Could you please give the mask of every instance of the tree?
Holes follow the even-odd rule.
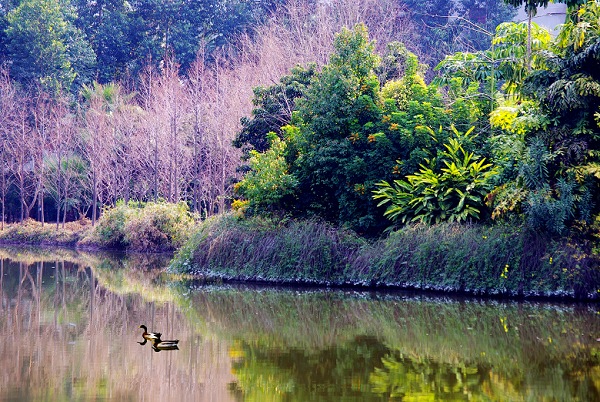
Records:
[[[76,151],[78,146],[77,135],[77,128],[74,114],[69,110],[67,99],[56,99],[52,106],[52,110],[47,153],[45,157],[45,188],[54,201],[56,208],[56,229],[58,229],[62,214],[62,223],[64,228],[68,209],[77,204],[73,196],[73,179],[74,173],[73,160],[77,158]],[[79,191],[86,187],[84,182],[78,182]]]
[[[92,225],[95,225],[98,216],[98,212],[102,203],[102,190],[101,186],[105,183],[107,176],[110,172],[108,168],[108,162],[110,159],[110,152],[113,145],[111,135],[111,128],[109,122],[109,115],[112,105],[113,97],[116,90],[116,86],[111,84],[104,86],[95,82],[93,87],[84,86],[81,94],[86,103],[85,108],[82,112],[82,153],[88,164],[89,183],[91,187],[92,199]]]
[[[373,122],[381,121],[381,110],[377,105],[379,97],[379,82],[374,72],[380,58],[374,53],[374,45],[369,39],[366,28],[363,24],[358,24],[353,30],[343,29],[336,37],[334,44],[335,52],[331,55],[330,62],[314,80],[306,92],[306,96],[298,101],[300,120],[291,123],[301,129],[301,135],[294,137],[287,149],[291,164],[290,173],[299,179],[298,209],[317,214],[330,221],[349,224],[360,231],[372,230],[377,219],[374,210],[369,211],[369,201],[366,191],[373,174],[377,174],[384,165],[393,164],[393,160],[382,159],[378,162],[372,159],[374,155],[368,152],[368,148],[386,147],[386,140],[381,136],[380,143],[368,141],[368,136],[377,134],[378,128]]]
[[[293,196],[297,183],[296,177],[288,173],[288,165],[285,159],[285,149],[287,144],[278,137],[276,133],[271,132],[268,136],[268,139],[271,143],[269,149],[262,153],[260,153],[254,150],[250,151],[249,166],[250,170],[243,180],[237,183],[235,187],[237,193],[249,200],[249,209],[254,213],[268,211],[281,205],[285,198]],[[286,129],[293,130],[289,125]]]
[[[0,110],[2,110],[3,117],[0,121],[0,201],[2,205],[1,216],[1,229],[4,229],[6,213],[6,200],[8,191],[12,184],[13,178],[14,160],[11,153],[12,149],[11,143],[12,133],[15,128],[15,113],[18,107],[17,91],[10,79],[7,69],[0,69]]]
[[[47,93],[43,92],[38,92],[35,97],[31,108],[32,118],[32,135],[35,146],[33,146],[34,158],[34,163],[33,168],[36,178],[38,190],[38,197],[37,204],[38,210],[37,219],[43,226],[45,222],[45,207],[44,198],[46,194],[46,161],[50,153],[50,139],[52,135],[55,108],[53,103]]]
[[[520,7],[524,5],[525,12],[528,18],[528,27],[526,61],[527,69],[530,70],[531,60],[531,46],[532,38],[531,34],[532,22],[532,18],[537,14],[537,10],[540,6],[546,8],[550,0],[504,0],[504,2],[511,5],[515,7]]]
[[[305,68],[299,65],[293,68],[290,75],[282,77],[279,83],[268,87],[254,87],[252,118],[241,118],[242,130],[237,134],[234,144],[237,148],[242,148],[246,153],[251,150],[262,152],[268,149],[270,142],[267,137],[268,133],[275,132],[281,137],[282,133],[281,128],[291,123],[292,113],[296,108],[296,100],[303,97],[309,85],[312,78],[316,73],[316,64],[310,64]]]
[[[77,92],[80,85],[90,79],[95,62],[95,57],[82,32],[74,26],[74,10],[67,1],[51,0],[23,0],[18,7],[10,11],[7,16],[8,26],[6,30],[7,42],[7,51],[11,64],[11,73],[14,79],[29,87],[39,85],[53,93],[58,93],[63,90]]]
[[[14,168],[13,173],[17,189],[19,194],[20,208],[20,220],[21,222],[30,217],[32,209],[38,197],[40,181],[36,179],[35,167],[38,162],[36,158],[40,155],[36,152],[38,146],[32,134],[33,130],[30,123],[30,116],[28,108],[21,103],[21,107],[15,107],[13,116],[14,120],[14,125],[9,138],[8,142],[12,144],[11,156],[14,160]],[[18,102],[29,101],[31,100],[19,99]]]
[[[540,133],[540,137],[554,156],[554,171],[550,183],[558,185],[558,179],[565,178],[574,179],[579,186],[574,190],[580,215],[590,217],[592,211],[597,211],[597,207],[584,196],[588,193],[594,193],[597,189],[600,176],[600,64],[598,57],[600,30],[600,3],[590,2],[580,7],[577,20],[570,20],[563,26],[557,38],[555,54],[547,53],[547,69],[536,71],[531,75],[526,83],[525,91],[526,95],[540,99],[543,113],[554,122],[554,126],[545,132]]]
[[[132,4],[122,0],[103,0],[99,1],[83,0],[72,0],[77,10],[77,18],[75,22],[78,28],[84,32],[96,56],[97,61],[95,79],[102,84],[120,80],[126,78],[132,68],[132,64],[136,63],[134,50],[139,46],[139,42],[142,38],[141,33],[137,32],[136,20],[132,8]]]

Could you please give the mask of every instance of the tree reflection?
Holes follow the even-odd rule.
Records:
[[[272,401],[378,401],[382,399],[370,391],[369,376],[373,369],[387,352],[387,348],[374,337],[358,337],[347,344],[315,351],[296,349],[271,348],[266,345],[254,345],[242,342],[236,342],[229,351],[234,361],[233,370],[238,380],[231,385],[232,392],[240,396],[245,402]]]
[[[8,259],[0,248],[0,336],[5,341],[0,344],[0,400],[91,399],[141,400],[290,401],[368,401],[424,399],[449,400],[600,400],[600,322],[597,318],[597,304],[511,303],[393,294],[237,287],[170,281],[160,262],[130,257],[114,259],[98,254],[42,254],[12,253]],[[140,339],[139,323],[164,332],[163,339],[182,338],[178,353],[155,353],[150,346],[144,351],[132,344]]]
[[[231,378],[225,347],[218,343],[210,344],[191,334],[185,319],[173,303],[149,303],[137,293],[113,293],[107,288],[118,285],[104,282],[94,271],[102,264],[115,273],[123,269],[124,260],[91,259],[86,254],[78,260],[61,259],[58,255],[46,256],[43,261],[26,254],[11,254],[11,259],[3,258],[0,250],[0,336],[4,340],[0,344],[0,400],[79,400],[102,399],[125,400],[231,400],[226,387]],[[184,334],[196,343],[183,354],[156,353],[150,349],[148,355],[129,345],[139,334],[137,326],[144,320],[153,321],[168,333]],[[202,385],[210,376],[214,384],[221,384],[219,389],[207,389]],[[204,359],[206,355],[222,359],[218,368]]]

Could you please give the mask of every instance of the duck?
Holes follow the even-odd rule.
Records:
[[[167,340],[163,341],[157,340],[153,340],[152,343],[153,350],[156,352],[159,352],[163,350],[178,350],[178,344],[179,340]]]
[[[137,342],[141,345],[143,345],[149,340],[152,342],[156,341],[160,342],[161,340],[161,333],[155,332],[147,332],[147,328],[146,326],[142,324],[139,328],[143,329],[145,331],[141,334],[145,341],[141,342]]]

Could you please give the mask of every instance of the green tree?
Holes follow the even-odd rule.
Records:
[[[303,97],[316,71],[316,65],[312,64],[305,67],[297,66],[293,68],[290,75],[282,77],[279,83],[269,87],[254,87],[252,118],[242,117],[241,122],[242,128],[234,141],[234,145],[239,148],[243,148],[246,155],[251,149],[263,153],[271,143],[268,139],[268,134],[273,131],[282,137],[281,127],[291,124],[292,113],[296,108],[296,100]]]
[[[53,92],[66,91],[76,92],[79,86],[91,79],[96,58],[83,33],[75,27],[74,22],[76,16],[74,9],[67,0],[24,0],[16,7],[7,14],[8,26],[6,30],[7,44],[7,51],[11,65],[11,73],[14,79],[28,86],[39,85]]]
[[[561,30],[556,41],[555,53],[546,53],[546,63],[549,68],[536,71],[529,77],[525,90],[526,95],[540,99],[543,112],[552,119],[554,126],[544,137],[550,148],[559,154],[558,162],[561,170],[576,170],[581,181],[586,172],[600,179],[599,161],[600,139],[600,64],[597,57],[600,34],[600,5],[596,2],[590,2],[580,8],[578,14],[578,21],[568,21]]]
[[[77,17],[76,24],[86,35],[97,57],[97,73],[95,79],[103,84],[114,80],[118,80],[125,77],[132,65],[136,63],[134,51],[142,38],[137,26],[135,16],[130,3],[123,0],[102,0],[98,1],[84,0],[73,0],[74,4],[77,9]]]
[[[515,7],[519,7],[524,6],[524,8],[528,18],[527,29],[528,34],[527,37],[527,41],[526,62],[528,70],[529,70],[531,62],[532,38],[531,31],[532,33],[532,18],[537,14],[537,10],[540,6],[546,8],[550,0],[504,0],[504,2],[511,5]]]
[[[269,149],[261,153],[251,149],[250,153],[249,166],[250,170],[245,176],[243,180],[237,183],[235,187],[236,192],[249,200],[248,207],[251,213],[270,211],[277,209],[286,201],[285,199],[293,196],[297,183],[297,179],[292,175],[288,173],[288,166],[284,157],[287,144],[278,137],[275,133],[272,132],[267,135],[270,145]],[[283,128],[284,131],[292,131],[295,129],[289,126]]]

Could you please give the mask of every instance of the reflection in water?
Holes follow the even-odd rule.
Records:
[[[152,347],[155,352],[158,352],[166,350],[179,350],[178,344],[179,340],[168,340],[164,341],[153,341],[152,343]]]
[[[82,400],[103,398],[111,400],[282,401],[498,400],[507,401],[544,400],[600,401],[600,326],[596,304],[503,303],[494,301],[439,298],[394,294],[270,289],[191,285],[169,279],[160,268],[164,262],[133,260],[131,256],[114,259],[102,255],[57,253],[36,256],[0,250],[0,338],[0,400]],[[140,342],[140,321],[167,334],[146,337]],[[171,353],[154,353],[172,347]],[[134,342],[146,345],[142,350]]]
[[[128,400],[164,400],[229,401],[234,400],[227,390],[227,384],[232,381],[226,343],[215,339],[204,339],[190,327],[178,307],[171,303],[150,301],[135,293],[116,293],[109,291],[101,276],[94,273],[98,265],[75,264],[66,260],[37,262],[15,255],[12,261],[2,258],[0,293],[0,365],[0,400],[87,400],[91,399]],[[177,333],[184,337],[186,348],[175,355],[171,353],[156,353],[150,348],[143,354],[133,343],[139,336],[138,323],[145,321],[160,326],[167,333]],[[149,283],[156,277],[154,272],[132,272],[133,277],[146,277]],[[206,387],[207,383],[216,387]]]

